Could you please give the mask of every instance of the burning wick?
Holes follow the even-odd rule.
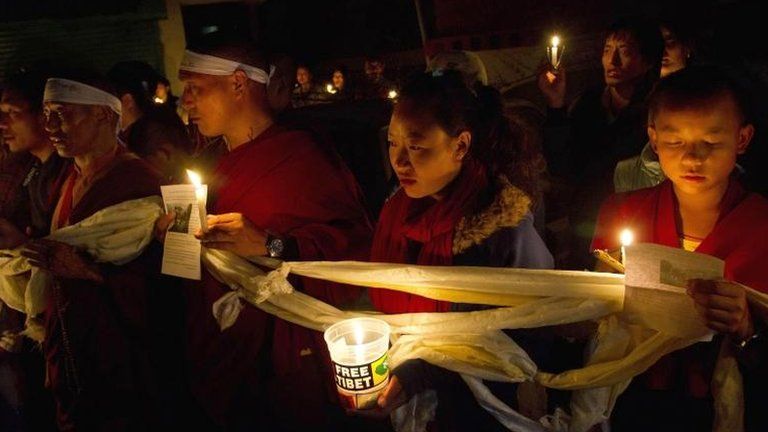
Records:
[[[326,89],[326,91],[330,94],[335,94],[337,91],[333,86],[332,84],[327,84]]]
[[[155,98],[154,96],[154,103],[160,105],[158,104],[163,104],[165,101],[161,98],[156,96]]]
[[[547,48],[547,56],[550,63],[556,72],[561,61],[564,50],[564,46],[559,45],[561,42],[559,36],[555,35],[551,39],[550,44]]]
[[[395,90],[393,89],[388,92],[388,97],[389,99],[393,99],[397,98],[398,94],[399,93]]]
[[[626,252],[625,248],[633,243],[634,239],[634,236],[631,230],[625,229],[620,233],[621,253],[621,261],[622,265],[625,265],[625,256]]]
[[[201,228],[202,232],[205,233],[208,231],[206,210],[207,192],[207,188],[202,183],[200,175],[195,172],[190,170],[186,170],[190,182],[194,185]]]

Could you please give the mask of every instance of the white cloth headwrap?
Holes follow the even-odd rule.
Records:
[[[180,70],[202,74],[219,76],[230,75],[237,70],[241,70],[252,80],[262,84],[268,85],[271,77],[275,74],[275,65],[270,65],[269,73],[262,69],[257,67],[218,57],[204,54],[200,54],[189,50],[185,50],[185,54],[180,66]]]
[[[120,116],[121,114],[121,102],[116,96],[92,86],[75,81],[61,78],[49,78],[46,83],[44,94],[43,102],[49,102],[53,101],[58,102],[89,105],[103,105],[108,107]]]

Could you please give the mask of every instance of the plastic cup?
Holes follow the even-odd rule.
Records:
[[[354,318],[336,323],[327,329],[324,334],[334,368],[335,380],[342,404],[345,408],[356,409],[368,409],[376,407],[378,395],[386,386],[389,379],[388,354],[390,327],[386,322],[372,318]]]

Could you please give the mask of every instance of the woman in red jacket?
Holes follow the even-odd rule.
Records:
[[[552,268],[554,260],[534,228],[531,206],[536,186],[531,154],[521,146],[522,140],[504,116],[499,93],[488,87],[467,88],[458,72],[437,73],[419,76],[403,88],[391,119],[388,136],[390,160],[401,187],[385,204],[376,230],[371,257],[372,261],[432,265],[467,265],[497,267]],[[392,371],[392,380],[379,399],[379,405],[386,409],[424,390],[433,389],[438,393],[437,425],[440,430],[486,430],[503,427],[478,405],[458,374],[417,360],[407,362]],[[386,313],[443,312],[474,309],[471,305],[453,304],[384,289],[372,289],[370,295],[376,309]],[[501,397],[514,405],[515,385],[498,385],[495,390],[501,390],[508,397]],[[537,351],[534,343],[524,344],[530,350]]]

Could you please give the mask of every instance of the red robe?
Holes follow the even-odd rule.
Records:
[[[762,292],[768,292],[768,268],[765,264],[768,248],[765,240],[768,236],[768,200],[757,194],[745,192],[736,181],[732,180],[722,200],[720,217],[712,230],[695,251],[717,257],[725,261],[725,278],[745,285]],[[596,235],[592,244],[593,249],[615,249],[619,247],[619,234],[623,228],[631,228],[637,242],[653,243],[680,248],[680,234],[677,227],[677,202],[671,181],[666,181],[658,186],[629,193],[613,195],[603,204],[598,221]],[[668,355],[664,357],[637,379],[649,389],[669,389],[682,383],[682,390],[694,398],[702,399],[707,398],[717,350],[715,344],[700,343]]]
[[[292,420],[297,427],[322,423],[326,404],[336,399],[326,346],[321,334],[270,316],[255,307],[247,306],[242,310],[236,323],[222,332],[213,318],[211,305],[230,289],[204,272],[202,291],[188,290],[188,347],[191,387],[194,395],[214,421],[223,425],[237,415],[231,411],[239,406],[241,410],[254,410],[262,397],[269,401],[272,418],[290,430]],[[366,258],[370,245],[371,229],[355,179],[335,154],[322,148],[306,132],[290,131],[273,125],[255,139],[237,148],[221,159],[215,171],[212,190],[215,202],[211,213],[240,212],[259,228],[296,239],[300,260],[361,260]],[[292,278],[295,287],[321,300],[337,305],[358,296],[358,291],[317,280]],[[272,339],[271,366],[267,365],[265,352]]]
[[[151,275],[159,275],[159,255],[146,251],[142,256],[122,266],[103,264],[99,268],[106,281],[102,284],[88,281],[58,278],[46,312],[46,338],[43,345],[48,375],[48,384],[56,401],[58,426],[63,430],[143,430],[157,424],[160,410],[156,389],[159,384],[151,366],[149,345],[153,332],[149,316]],[[122,202],[159,194],[159,179],[148,165],[133,154],[123,153],[100,174],[69,214],[69,223],[74,224],[102,209]]]

